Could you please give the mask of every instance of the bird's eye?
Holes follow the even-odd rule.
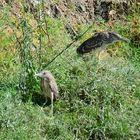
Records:
[[[43,75],[45,75],[45,72],[43,72]]]

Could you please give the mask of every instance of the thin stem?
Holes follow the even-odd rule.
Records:
[[[51,92],[51,114],[53,117],[53,92]]]

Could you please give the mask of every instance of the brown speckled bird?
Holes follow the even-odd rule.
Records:
[[[114,32],[108,31],[102,31],[104,32],[99,32],[95,33],[92,37],[83,42],[77,49],[77,53],[79,54],[83,54],[88,53],[92,51],[97,49],[98,48],[102,48],[102,49],[106,46],[110,44],[115,42],[122,41],[129,42],[129,40],[125,38],[124,38],[118,34]]]
[[[43,93],[46,98],[50,98],[51,99],[52,109],[52,115],[53,113],[53,100],[56,100],[59,96],[58,87],[54,77],[53,76],[50,71],[44,70],[46,71],[43,71],[35,75],[41,78],[41,87],[43,91]]]

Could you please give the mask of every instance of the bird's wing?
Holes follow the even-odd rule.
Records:
[[[49,81],[49,86],[54,95],[54,99],[58,98],[59,94],[58,96],[59,92],[58,94],[58,89],[57,85],[55,81],[51,81],[50,83]]]
[[[87,53],[102,46],[103,44],[102,38],[101,38],[100,34],[96,34],[92,36],[92,37],[88,39],[79,46],[77,50],[79,53]]]
[[[105,46],[111,43],[113,43],[119,41],[123,41],[128,42],[128,39],[126,39],[122,37],[118,34],[114,32],[110,32],[109,30],[109,32],[105,31],[106,32],[99,32],[95,33],[92,37],[88,39],[80,45],[77,49],[77,53],[82,54],[87,53],[100,47]]]
[[[102,46],[103,43],[102,38],[102,34],[98,33],[95,33],[93,36],[86,41],[85,42],[85,47],[86,45],[88,49],[89,48],[95,49]]]

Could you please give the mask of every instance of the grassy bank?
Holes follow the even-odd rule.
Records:
[[[136,140],[140,139],[140,108],[140,72],[139,57],[140,53],[139,44],[139,35],[140,31],[139,22],[139,16],[135,15],[126,18],[127,21],[118,21],[113,24],[112,30],[117,32],[130,39],[130,43],[120,43],[120,42],[110,46],[108,50],[102,54],[100,61],[96,56],[96,52],[85,56],[87,62],[85,63],[82,58],[76,54],[76,48],[96,30],[108,30],[108,25],[103,22],[95,23],[89,31],[81,38],[49,65],[45,68],[52,72],[57,81],[60,93],[60,99],[54,103],[54,116],[49,115],[51,106],[41,106],[32,102],[30,98],[25,98],[23,103],[21,91],[18,87],[19,83],[23,82],[22,71],[24,67],[27,74],[26,81],[29,88],[27,95],[42,94],[42,93],[39,87],[39,79],[34,77],[34,73],[40,70],[70,43],[72,40],[64,27],[64,24],[62,20],[45,17],[46,21],[36,21],[31,14],[27,13],[22,15],[22,20],[7,14],[8,7],[2,9],[0,24],[0,80],[0,140],[31,140],[41,140],[45,139],[50,140],[86,140],[84,139],[93,140],[109,139],[112,140]],[[85,31],[89,25],[76,25],[78,36]],[[45,28],[44,23],[47,22],[48,37],[44,31],[40,28],[40,24]],[[26,53],[26,58],[22,53]]]

